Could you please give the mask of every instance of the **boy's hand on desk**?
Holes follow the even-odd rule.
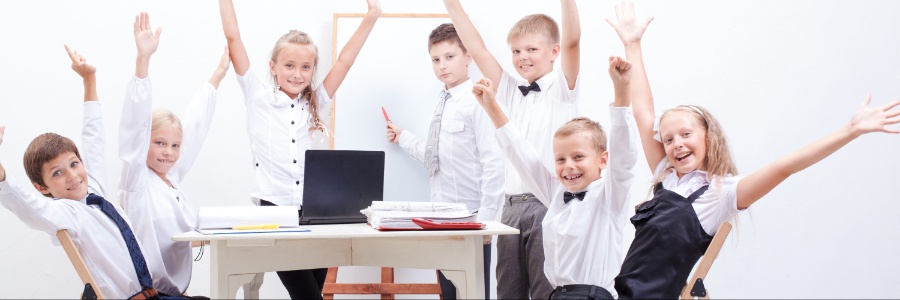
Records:
[[[484,235],[483,238],[483,244],[485,244],[486,245],[491,243],[492,241],[493,236],[491,235]]]
[[[399,137],[401,133],[405,130],[403,128],[391,122],[388,122],[387,137],[388,140],[393,143],[399,143]]]

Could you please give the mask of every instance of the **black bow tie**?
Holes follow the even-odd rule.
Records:
[[[579,192],[573,193],[568,192],[564,192],[564,196],[563,199],[566,204],[574,198],[576,198],[581,201],[582,200],[583,200],[585,195],[587,191],[583,191]]]
[[[532,82],[529,86],[518,86],[524,97],[528,95],[530,91],[542,91],[536,82]]]

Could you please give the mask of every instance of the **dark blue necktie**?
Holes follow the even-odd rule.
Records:
[[[530,85],[526,86],[518,86],[518,89],[522,92],[523,96],[527,96],[528,95],[530,91],[541,91],[540,87],[538,86],[537,82],[532,82]]]
[[[143,288],[148,289],[152,288],[152,278],[143,255],[136,239],[128,225],[116,210],[111,203],[106,200],[101,196],[91,193],[87,196],[87,204],[92,205],[97,205],[103,213],[115,222],[129,251],[132,261],[140,283]]]
[[[568,192],[564,192],[564,195],[563,199],[566,204],[572,200],[574,198],[576,198],[581,201],[584,197],[587,191],[582,191],[580,192],[572,193]]]

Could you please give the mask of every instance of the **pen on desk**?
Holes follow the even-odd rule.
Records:
[[[231,228],[234,230],[249,230],[270,229],[277,229],[280,227],[279,224],[261,224],[257,225],[247,225],[235,226]]]

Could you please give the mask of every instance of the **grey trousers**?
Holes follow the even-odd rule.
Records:
[[[548,299],[554,290],[543,273],[544,255],[541,223],[547,211],[546,207],[532,194],[509,195],[505,201],[501,219],[501,223],[520,230],[520,235],[498,235],[497,266],[496,272],[497,280],[497,295],[499,299],[534,299]]]

